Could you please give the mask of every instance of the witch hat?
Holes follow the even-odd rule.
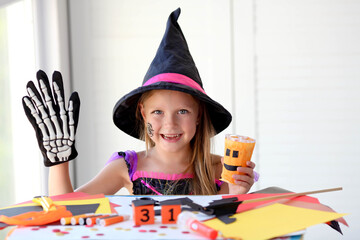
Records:
[[[216,133],[218,133],[225,129],[230,124],[232,117],[230,113],[220,104],[210,98],[203,89],[203,85],[200,76],[190,52],[185,38],[177,21],[181,12],[180,7],[170,14],[168,19],[165,33],[155,56],[145,76],[141,86],[122,97],[116,104],[113,111],[113,121],[117,127],[126,133],[136,138],[139,138],[138,120],[136,118],[136,112],[139,99],[144,92],[152,90],[161,90],[161,89],[178,91],[187,93],[197,98],[206,104],[210,117],[212,123]]]

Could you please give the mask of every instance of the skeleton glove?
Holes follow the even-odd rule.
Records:
[[[77,92],[73,92],[70,97],[68,103],[68,111],[65,107],[64,96],[64,90],[62,76],[60,72],[54,71],[52,78],[52,91],[51,89],[48,78],[45,72],[40,69],[37,73],[37,77],[40,94],[32,81],[29,81],[26,87],[27,88],[28,96],[24,96],[22,102],[24,109],[26,115],[35,130],[39,146],[44,158],[44,163],[47,167],[66,162],[72,160],[77,156],[77,152],[75,148],[75,135],[79,117],[80,104],[80,100]]]

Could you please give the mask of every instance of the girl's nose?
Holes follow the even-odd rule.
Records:
[[[170,125],[168,126],[176,125],[177,119],[176,120],[176,115],[172,114],[168,114],[167,116],[166,114],[164,121],[164,125]]]

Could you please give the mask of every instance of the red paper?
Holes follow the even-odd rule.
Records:
[[[292,197],[263,201],[256,202],[250,203],[243,203],[238,206],[237,213],[247,211],[252,209],[266,206],[271,204],[278,203],[284,204],[297,207],[301,207],[316,210],[326,211],[331,212],[336,212],[329,207],[328,207],[320,203],[318,199],[310,196],[304,195],[305,196]],[[257,194],[252,194],[230,195],[223,196],[223,198],[228,198],[237,197],[239,202],[240,201],[267,197],[290,194],[289,193],[271,194],[263,193]],[[348,225],[344,218],[340,218],[336,221],[340,222],[346,226]]]

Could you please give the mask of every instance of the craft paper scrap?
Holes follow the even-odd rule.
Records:
[[[291,206],[306,208],[311,209],[324,211],[335,212],[334,210],[327,206],[320,203],[320,201],[316,198],[304,195],[305,196],[300,196],[291,198],[287,198],[272,200],[248,203],[243,203],[238,206],[237,213],[238,213],[265,206],[276,203],[285,204]],[[253,199],[262,198],[280,195],[284,195],[284,193],[278,194],[272,194],[262,193],[260,194],[250,194],[228,195],[224,195],[223,198],[237,197],[239,201],[249,200]],[[348,227],[348,225],[344,218],[334,219]]]
[[[99,206],[96,211],[95,213],[111,213],[112,211],[110,205],[109,199],[105,197],[103,198],[86,199],[76,200],[68,200],[58,201],[54,201],[54,204],[61,205],[84,205],[95,204],[99,204]],[[35,203],[24,203],[26,204],[15,205],[7,207],[0,209],[0,210],[4,209],[21,207],[34,206],[39,206],[39,204]]]
[[[89,204],[96,203],[100,203],[100,205],[96,211],[95,213],[99,214],[102,213],[111,213],[110,203],[108,198],[99,198],[97,199],[87,199],[81,200],[65,201],[61,201],[55,202],[56,204],[63,205],[71,205],[72,202],[73,204],[74,205]]]
[[[239,205],[237,211],[237,212],[241,212],[249,210],[265,204],[279,202],[281,203],[286,200],[283,199],[301,201],[307,202],[316,203],[320,204],[319,200],[313,197],[308,196],[304,195],[306,196],[303,196],[288,198],[272,200],[260,201],[261,202],[244,203]],[[288,194],[289,193],[271,194],[263,193],[257,194],[259,193],[253,193],[255,194],[250,194],[230,195],[224,195],[223,198],[227,198],[236,197],[238,198],[238,201],[244,201],[254,199],[276,196]]]
[[[214,219],[204,222],[204,224],[217,230],[221,231],[221,232],[225,238],[240,238],[244,240],[250,239],[252,240],[273,238],[279,236],[302,230],[310,226],[330,221],[344,216],[345,214],[308,209],[284,205],[276,203],[265,207],[235,214],[232,217],[236,218],[236,221],[230,224],[225,224],[218,219]]]
[[[43,211],[43,207],[41,206],[20,206],[18,207],[14,207],[2,209],[0,209],[0,215],[4,215],[10,217],[21,214],[29,212],[39,212]],[[91,213],[96,212],[100,204],[96,203],[97,204],[75,205],[64,205],[68,211],[69,210],[73,215],[77,215],[87,213]],[[1,227],[1,222],[0,225]]]
[[[50,197],[54,202],[57,201],[66,201],[75,200],[94,199],[103,198],[107,197],[103,194],[101,194],[91,195],[86,193],[80,192],[70,192],[72,193],[68,193],[59,195],[50,196]],[[119,205],[110,202],[111,208],[113,213],[115,213],[117,212],[113,209]],[[27,203],[31,203],[34,201],[30,200],[25,202],[17,204],[15,205],[22,205]]]
[[[327,206],[326,205],[313,203],[300,201],[289,200],[283,203],[284,204],[291,206],[304,208],[316,210],[331,212],[335,212],[334,210]],[[345,219],[341,217],[342,218],[336,219],[334,220],[337,221],[348,227],[350,227],[349,226],[345,220]]]

